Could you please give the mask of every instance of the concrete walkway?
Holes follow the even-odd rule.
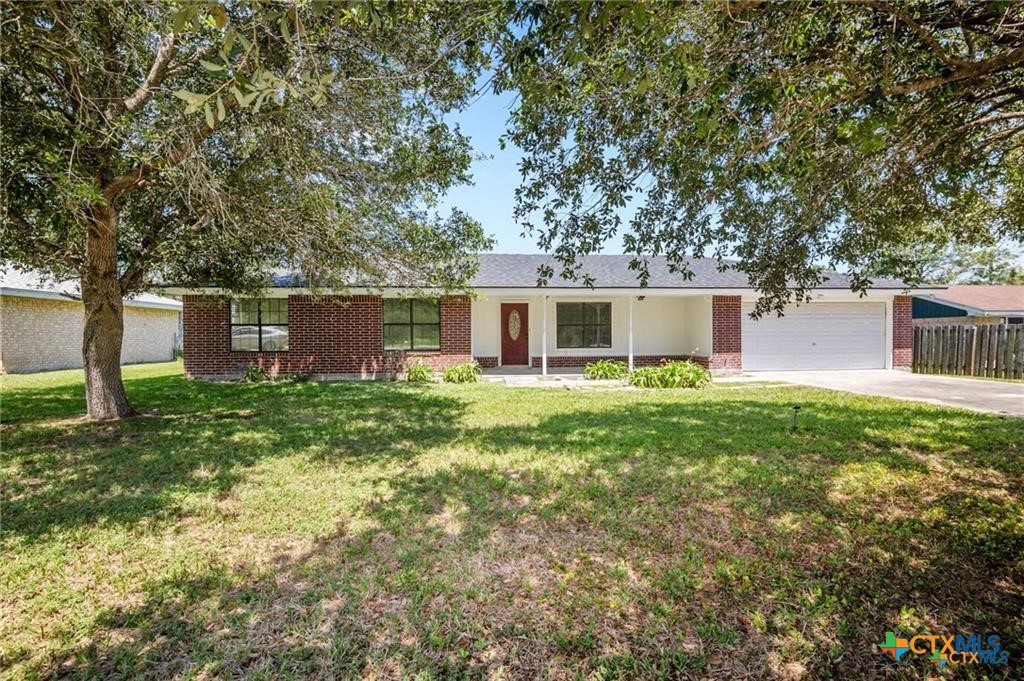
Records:
[[[501,367],[484,369],[482,373],[482,380],[486,382],[503,383],[510,387],[580,389],[605,388],[633,389],[625,380],[595,380],[585,379],[581,368],[576,367],[552,369],[546,377],[541,375],[540,369],[527,367]],[[760,383],[766,380],[751,374],[713,376],[713,383]]]
[[[866,395],[874,395],[961,408],[984,412],[1024,417],[1024,382],[1014,382],[934,375],[915,374],[906,371],[874,370],[834,371],[777,371],[747,372],[752,376],[764,380],[781,381],[815,387],[846,391]]]

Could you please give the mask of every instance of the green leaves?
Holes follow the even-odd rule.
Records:
[[[368,23],[337,24],[347,7],[331,3],[264,4],[188,3],[169,11],[164,4],[94,0],[88,12],[69,12],[54,26],[51,5],[21,2],[10,6],[11,20],[0,23],[6,72],[0,107],[18,114],[6,118],[0,164],[8,189],[2,259],[70,276],[86,257],[81,236],[97,207],[112,201],[117,207],[116,251],[125,293],[145,287],[153,271],[179,282],[209,282],[253,292],[265,284],[266,270],[282,265],[313,271],[324,283],[340,279],[340,273],[364,272],[370,278],[390,276],[381,263],[405,262],[429,287],[451,291],[463,285],[475,265],[465,254],[491,247],[481,225],[464,214],[436,215],[423,209],[467,177],[472,158],[467,137],[443,122],[444,112],[468,102],[485,59],[480,46],[496,28],[493,7],[481,5],[383,5],[366,15]],[[112,101],[134,95],[148,72],[157,73],[141,106],[109,119],[104,112]],[[80,91],[68,89],[52,74],[73,72]],[[169,62],[153,70],[160,49]],[[479,39],[471,45],[457,38],[469,34]],[[281,22],[287,16],[288,40],[282,35]],[[175,33],[172,51],[167,52],[170,31]]]
[[[865,288],[864,273],[889,245],[913,243],[937,222],[966,244],[981,244],[986,237],[1024,239],[1024,126],[1020,85],[1024,59],[1007,46],[1024,41],[1024,8],[990,4],[973,7],[969,26],[953,6],[911,2],[896,8],[851,3],[649,4],[587,6],[559,3],[522,7],[502,46],[503,68],[498,70],[499,89],[519,92],[508,139],[526,152],[520,164],[525,181],[516,194],[515,218],[575,277],[586,278],[573,264],[620,233],[626,250],[637,255],[664,254],[685,274],[688,255],[710,254],[739,261],[729,264],[763,292],[757,311],[777,310],[820,284],[824,267],[849,271],[854,290]],[[1009,120],[991,121],[990,111],[1007,112]],[[956,73],[960,63],[987,61]],[[638,280],[645,284],[645,271],[638,263]]]
[[[194,113],[203,107],[208,98],[206,95],[191,92],[183,90],[173,91],[173,96],[186,101],[185,113],[188,114]]]

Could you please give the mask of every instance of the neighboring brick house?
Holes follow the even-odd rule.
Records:
[[[0,373],[20,373],[81,367],[84,319],[83,305],[77,297],[77,285],[73,282],[48,282],[33,272],[21,272],[7,267],[0,279]],[[181,340],[180,323],[182,306],[179,301],[149,294],[145,294],[125,301],[124,314],[125,329],[122,350],[122,364],[172,360]]]
[[[787,307],[783,316],[750,317],[758,295],[742,273],[732,268],[720,271],[716,260],[692,259],[690,280],[671,270],[664,258],[649,258],[650,282],[641,289],[625,255],[597,255],[584,258],[581,270],[594,278],[594,287],[556,277],[543,287],[537,287],[538,267],[556,264],[549,256],[484,254],[468,296],[420,290],[415,298],[408,289],[354,285],[345,291],[309,289],[298,275],[279,277],[260,300],[233,299],[216,287],[195,288],[167,287],[164,291],[183,298],[185,372],[190,377],[228,378],[241,376],[250,366],[261,366],[272,374],[301,374],[316,377],[391,377],[417,361],[439,368],[476,359],[483,367],[514,366],[533,367],[542,371],[579,366],[598,358],[617,358],[636,366],[655,364],[668,359],[690,358],[720,372],[784,369],[865,369],[909,366],[912,334],[909,290],[901,281],[877,280],[865,296],[850,292],[848,277],[832,273],[812,295],[812,302]]]

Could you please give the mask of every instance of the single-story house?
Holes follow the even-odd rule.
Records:
[[[1024,324],[1024,285],[951,285],[939,292],[915,295],[913,301],[913,319],[915,325],[951,325]]]
[[[19,271],[9,267],[0,268],[0,373],[19,373],[81,367],[84,323],[84,310],[78,292],[78,283],[73,281],[52,282],[31,271]],[[182,305],[179,300],[148,294],[141,294],[124,301],[124,333],[121,360],[124,364],[173,360],[181,339],[180,324]]]
[[[651,258],[649,284],[642,289],[626,255],[596,255],[585,258],[581,269],[593,277],[593,287],[555,277],[544,287],[537,287],[537,267],[555,262],[547,255],[482,254],[470,295],[411,298],[407,289],[355,285],[343,291],[311,290],[298,277],[278,277],[261,300],[232,299],[215,286],[200,288],[167,287],[164,293],[183,297],[185,373],[191,377],[236,377],[255,364],[274,374],[303,374],[319,377],[373,377],[396,372],[418,361],[439,368],[476,359],[484,367],[525,366],[547,373],[551,369],[580,366],[598,358],[616,358],[635,366],[657,364],[663,360],[691,358],[718,372],[785,369],[868,369],[909,367],[912,357],[911,291],[900,281],[879,279],[865,296],[850,291],[848,277],[833,273],[812,295],[812,302],[787,307],[784,317],[767,316],[755,321],[749,315],[758,296],[743,273],[731,268],[721,272],[713,259],[691,259],[692,279],[670,271],[665,258]]]

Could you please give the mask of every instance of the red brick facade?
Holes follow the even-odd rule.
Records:
[[[912,296],[895,296],[893,300],[893,321],[892,336],[893,340],[892,361],[892,367],[908,367],[912,365],[913,343]]]
[[[383,351],[383,314],[381,298],[377,296],[314,296],[299,295],[288,297],[289,350],[276,352],[240,352],[230,350],[229,306],[227,297],[184,296],[183,305],[185,374],[189,377],[231,378],[241,376],[249,366],[262,366],[270,375],[295,374],[372,377],[391,376],[418,361],[438,369],[471,360],[470,299],[464,296],[442,298],[440,306],[440,351]]]
[[[712,353],[710,358],[709,367],[713,370],[729,372],[742,370],[742,305],[740,296],[713,296],[712,303]]]
[[[612,360],[624,362],[628,362],[628,357],[624,355],[592,356],[553,356],[549,355],[547,360],[548,368],[555,368],[582,367],[589,363],[599,360]],[[666,361],[691,360],[706,367],[708,366],[708,358],[699,356],[681,355],[634,355],[634,366],[656,366]],[[531,367],[536,368],[541,368],[541,357],[535,355],[531,360]]]

